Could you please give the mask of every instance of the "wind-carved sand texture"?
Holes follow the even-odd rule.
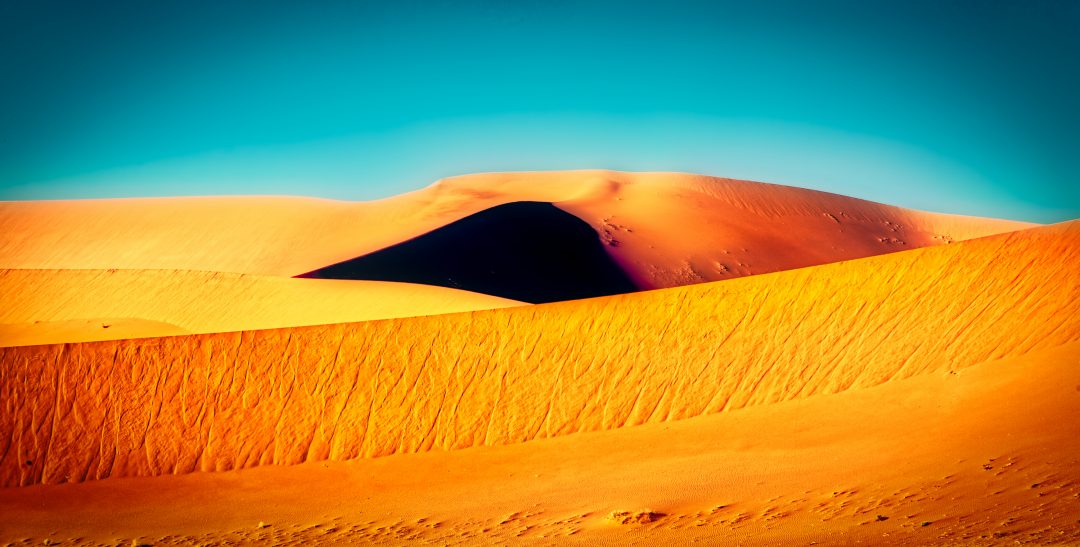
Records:
[[[1080,430],[1072,418],[1080,408],[1080,221],[1043,227],[910,211],[818,192],[703,176],[587,172],[478,175],[448,179],[411,194],[365,204],[286,198],[226,198],[0,204],[0,293],[8,307],[0,312],[0,335],[69,343],[0,348],[0,543],[85,545],[356,544],[553,544],[1080,545]],[[594,232],[573,242],[595,266],[575,273],[563,263],[537,266],[526,252],[478,267],[445,251],[484,233],[469,228],[470,218],[489,221],[512,237],[520,229],[549,261],[559,261],[557,239]],[[568,283],[541,288],[601,290],[611,266],[633,285],[610,293],[669,288],[536,305],[480,294],[491,287],[530,288],[513,277],[545,266]],[[472,290],[372,281],[291,278],[346,263],[376,273],[455,278]],[[514,225],[507,212],[558,222],[564,231]],[[117,332],[117,340],[86,342],[96,329]],[[493,236],[486,249],[507,244]]]

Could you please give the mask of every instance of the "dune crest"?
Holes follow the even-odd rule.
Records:
[[[509,443],[689,417],[872,386],[921,374],[948,371],[1080,340],[1080,223],[1073,222],[954,244],[731,281],[586,300],[460,314],[252,332],[0,349],[4,367],[0,396],[8,408],[1,429],[12,433],[0,464],[0,482],[10,486],[230,469]]]

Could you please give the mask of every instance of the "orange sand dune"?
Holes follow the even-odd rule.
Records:
[[[0,462],[0,482],[8,486],[209,471],[503,444],[673,420],[867,387],[920,375],[956,372],[985,361],[1015,357],[1080,340],[1080,223],[1074,222],[949,245],[730,281],[587,300],[439,316],[252,332],[0,349],[0,398],[5,406],[0,431],[10,432]]]
[[[344,202],[305,198],[263,197],[169,198],[0,203],[0,269],[136,269],[203,270],[283,276],[294,276],[393,245],[497,205],[519,201],[552,202],[589,223],[640,288],[667,287],[775,271],[967,239],[1029,227],[1023,223],[917,212],[831,194],[782,186],[684,174],[576,171],[544,173],[510,173],[453,177],[412,193],[372,202]]]
[[[11,346],[233,331],[347,322],[448,313],[513,306],[521,303],[486,295],[432,286],[388,282],[299,279],[192,271],[130,270],[9,270],[0,272],[0,346]]]
[[[1080,433],[1071,417],[1080,413],[1080,344],[1074,342],[952,372],[940,371],[869,388],[675,421],[491,447],[225,472],[0,489],[0,541],[60,542],[79,545],[362,544],[684,545],[697,542],[709,545],[1077,545],[1080,541],[1076,509],[1080,488]]]
[[[674,173],[625,173],[605,171],[581,171],[554,173],[495,173],[448,178],[423,191],[436,195],[432,203],[472,203],[485,199],[499,202],[521,200],[548,201],[588,222],[600,235],[612,256],[644,290],[729,279],[970,239],[1035,226],[1025,223],[914,211],[834,194],[765,183]]]

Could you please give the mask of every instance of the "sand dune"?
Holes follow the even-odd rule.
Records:
[[[1080,432],[1073,420],[1080,403],[1080,221],[1045,227],[919,212],[798,188],[690,175],[581,172],[472,175],[447,179],[413,193],[374,202],[351,203],[301,198],[184,198],[0,204],[0,302],[0,465],[0,543],[127,544],[689,544],[837,545],[1078,544]]]
[[[499,446],[284,467],[270,466],[242,471],[0,489],[0,515],[6,516],[0,539],[110,545],[140,543],[159,545],[275,543],[280,544],[561,544],[676,545],[697,542],[713,545],[1074,545],[1080,541],[1074,506],[1080,491],[1080,436],[1071,417],[1080,412],[1080,345],[1076,342],[970,367],[954,374],[943,371],[858,390],[683,420]]]
[[[12,433],[0,464],[0,479],[6,486],[232,469],[502,444],[672,420],[872,386],[922,374],[956,371],[986,361],[1016,356],[1080,340],[1080,223],[1068,223],[966,242],[719,283],[561,303],[458,314],[267,331],[0,349],[4,430]]]
[[[0,347],[173,335],[177,334],[221,332],[358,321],[508,307],[520,303],[490,296],[431,286],[388,282],[297,279],[210,272],[143,270],[0,270]]]
[[[436,195],[432,203],[474,203],[476,199],[549,201],[592,225],[613,257],[641,289],[664,288],[798,268],[975,238],[1034,226],[1026,223],[920,212],[812,190],[763,183],[684,174],[588,171],[552,173],[497,173],[448,178],[425,190]]]
[[[575,171],[543,173],[511,173],[452,177],[415,192],[371,202],[344,202],[306,198],[246,197],[134,199],[0,203],[0,269],[147,269],[216,271],[292,277],[398,244],[489,208],[521,200],[552,203],[592,225],[612,257],[640,288],[668,287],[788,269],[961,240],[1030,227],[1023,223],[917,212],[832,194],[782,186],[684,174]]]

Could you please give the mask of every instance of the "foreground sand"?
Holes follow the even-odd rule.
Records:
[[[239,471],[0,489],[0,540],[21,543],[101,544],[206,545],[262,543],[284,545],[360,543],[445,545],[507,543],[541,544],[910,545],[1074,545],[1080,542],[1080,432],[1071,417],[1080,414],[1080,344],[1073,343],[951,372],[938,372],[865,389],[684,420],[493,447]]]

